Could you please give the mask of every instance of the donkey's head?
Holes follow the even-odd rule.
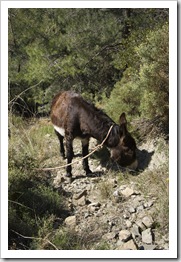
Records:
[[[127,128],[127,122],[125,113],[122,113],[119,120],[120,127],[119,125],[120,135],[120,140],[117,146],[112,148],[111,149],[111,159],[116,162],[120,165],[124,167],[127,167],[131,169],[136,169],[138,165],[138,162],[136,156],[136,144],[134,139],[128,131]]]

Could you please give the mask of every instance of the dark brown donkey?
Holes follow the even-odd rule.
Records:
[[[122,113],[120,117],[120,124],[118,125],[102,111],[98,109],[92,104],[86,101],[78,94],[71,91],[65,91],[57,94],[54,98],[52,102],[51,111],[51,119],[56,133],[59,139],[60,143],[60,152],[64,159],[65,157],[65,151],[63,142],[64,136],[66,143],[66,148],[67,164],[71,163],[73,156],[73,140],[77,137],[81,139],[82,143],[82,154],[84,158],[88,153],[89,140],[91,136],[101,142],[105,139],[109,131],[111,126],[113,126],[109,135],[104,144],[109,148],[110,148],[111,158],[119,164],[119,165],[133,169],[137,169],[136,149],[136,145],[135,141],[127,130],[127,123],[125,113]],[[92,173],[89,167],[88,162],[88,158],[83,159],[83,167],[87,175]],[[66,167],[67,176],[72,177],[71,169],[72,171],[71,165]]]

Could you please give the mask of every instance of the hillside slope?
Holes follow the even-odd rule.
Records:
[[[55,176],[53,182],[55,189],[63,190],[69,194],[68,201],[72,211],[71,216],[67,217],[64,222],[66,226],[81,236],[85,234],[94,239],[95,239],[95,247],[103,243],[111,249],[168,249],[168,168],[168,146],[163,139],[157,139],[148,141],[139,146],[137,153],[139,160],[139,167],[140,171],[132,173],[111,165],[106,157],[108,155],[105,149],[101,152],[95,153],[89,161],[91,169],[95,172],[93,177],[85,177],[80,158],[80,162],[73,165],[73,183],[68,183],[64,178],[65,170],[59,170]],[[75,155],[80,154],[80,146],[79,141],[75,141],[74,146],[74,151]],[[96,141],[92,139],[90,145],[90,150],[95,147]],[[104,159],[100,165],[100,156]]]
[[[169,213],[169,202],[168,143],[161,137],[154,139],[146,139],[138,145],[137,153],[139,161],[139,171],[132,172],[112,164],[109,160],[109,153],[106,147],[94,153],[89,159],[90,167],[94,173],[92,177],[86,177],[81,162],[81,145],[79,140],[74,141],[74,160],[80,160],[73,167],[73,180],[70,184],[65,178],[65,168],[48,171],[38,170],[34,168],[54,167],[67,164],[59,155],[59,142],[48,119],[36,119],[26,123],[20,119],[11,119],[11,135],[9,142],[9,249],[16,249],[121,249],[169,249],[168,241]],[[97,141],[90,139],[90,151],[97,145]]]

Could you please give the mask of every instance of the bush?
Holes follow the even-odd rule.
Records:
[[[168,24],[166,23],[165,25],[153,31],[149,31],[146,35],[143,42],[133,49],[138,60],[134,61],[131,66],[126,69],[121,80],[117,82],[111,94],[110,99],[105,99],[104,106],[106,112],[116,121],[120,112],[126,111],[129,118],[139,118],[137,117],[152,119],[156,116],[160,116],[160,122],[164,124],[168,128],[169,102],[169,63]]]

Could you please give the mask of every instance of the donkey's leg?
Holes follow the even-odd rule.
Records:
[[[90,138],[86,138],[81,140],[82,144],[82,153],[83,157],[87,155],[88,155],[89,139]],[[92,173],[93,172],[89,169],[88,158],[84,158],[82,164],[83,162],[83,167],[86,173],[86,175],[88,175]]]
[[[73,156],[73,137],[71,136],[67,136],[66,138],[66,142],[67,158],[67,164],[69,164],[72,162]],[[68,177],[72,177],[72,167],[73,166],[69,165],[66,168],[66,176]]]
[[[55,132],[59,140],[60,144],[60,154],[65,160],[65,151],[63,141],[64,137],[58,132],[55,130]]]

